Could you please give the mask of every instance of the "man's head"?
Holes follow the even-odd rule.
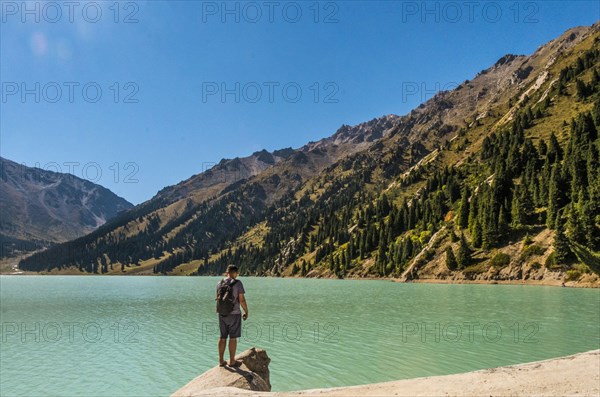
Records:
[[[234,265],[228,265],[226,272],[227,275],[231,278],[235,279],[238,275],[238,267]]]

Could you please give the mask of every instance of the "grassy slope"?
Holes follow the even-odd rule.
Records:
[[[419,277],[423,279],[448,279],[458,282],[469,280],[490,280],[495,283],[494,279],[521,280],[525,278],[534,283],[561,284],[566,278],[567,284],[600,285],[597,275],[600,265],[599,255],[591,253],[580,247],[576,251],[579,261],[569,273],[561,269],[546,269],[543,264],[552,251],[553,231],[547,229],[543,224],[533,225],[526,231],[514,234],[506,246],[488,251],[478,250],[474,252],[474,264],[462,272],[452,273],[446,268],[444,250],[450,244],[457,251],[457,243],[451,243],[448,234],[443,232],[440,239],[432,246],[435,251],[432,260],[420,268]],[[472,167],[478,166],[469,161],[469,156],[479,152],[483,138],[507,125],[511,119],[510,114],[521,106],[517,101],[511,110],[508,105],[508,98],[504,98],[489,112],[489,116],[479,120],[479,125],[471,125],[464,134],[460,134],[453,139],[448,150],[443,150],[435,154],[430,161],[434,166],[430,174],[454,164]],[[556,134],[562,145],[568,138],[570,120],[582,112],[590,110],[594,104],[590,101],[582,103],[575,100],[575,83],[571,82],[567,87],[567,96],[553,96],[551,106],[546,117],[536,121],[533,127],[526,131],[526,136],[532,138],[536,144],[539,139],[548,139],[552,132]],[[593,47],[598,34],[588,38],[578,45],[568,54],[548,68],[549,76],[557,76],[562,68],[573,63],[579,55]],[[554,81],[551,77],[540,85],[535,81],[522,88],[521,92],[529,97],[526,104],[537,104],[547,95]],[[404,187],[399,187],[396,181],[392,181],[384,192],[398,205],[405,197],[412,198],[423,185],[423,181]],[[501,252],[511,256],[511,264],[505,268],[493,267],[490,263],[492,258]],[[351,276],[365,276],[365,269],[373,264],[372,258],[368,258],[363,261],[353,260],[359,265]],[[527,232],[533,241],[534,249],[525,247],[522,240]],[[308,253],[295,262],[298,266],[302,259],[309,261],[315,253]],[[316,276],[331,276],[326,269],[312,273]],[[584,81],[588,82],[591,77],[591,70],[584,74]],[[341,253],[343,245],[336,250]],[[288,269],[286,275],[292,274]]]
[[[450,242],[449,236],[444,237],[437,245],[433,259],[420,269],[419,279],[449,279],[454,281],[507,279],[516,281],[526,278],[531,282],[542,281],[549,284],[561,284],[565,279],[568,285],[578,284],[599,286],[600,262],[597,254],[591,253],[582,247],[576,249],[579,261],[569,273],[561,269],[545,269],[543,264],[552,251],[554,232],[546,228],[544,224],[530,226],[528,231],[513,234],[507,245],[490,251],[478,250],[474,252],[474,264],[462,272],[452,273],[446,269],[444,251],[449,244],[457,251],[459,244]],[[567,87],[568,96],[552,96],[552,103],[547,116],[535,122],[534,126],[526,131],[526,136],[532,138],[535,144],[541,139],[547,140],[554,131],[562,145],[568,140],[569,130],[569,121],[580,113],[591,110],[593,103],[589,101],[583,103],[575,101],[575,83],[571,82]],[[554,64],[549,70],[551,75],[556,76],[562,68],[573,63],[580,54],[591,48],[598,35],[587,39],[575,48],[570,54]],[[496,128],[488,129],[490,123],[470,130],[465,136],[471,143],[471,152],[477,152],[487,131],[493,131],[503,126],[506,120],[497,124],[492,123]],[[530,94],[529,104],[539,102],[553,81],[552,78]],[[505,253],[511,257],[511,263],[506,267],[495,267],[489,262],[499,253]],[[443,164],[450,164],[465,159],[458,154],[450,152],[442,152]],[[528,233],[536,249],[527,249],[522,240]],[[589,82],[591,70],[584,75],[584,81]],[[459,142],[453,142],[453,147],[459,146]]]
[[[457,165],[477,170],[477,164],[470,159],[479,152],[484,137],[501,128],[510,122],[512,112],[519,108],[519,103],[507,91],[500,93],[486,103],[473,105],[472,114],[454,124],[462,129],[443,139],[450,141],[447,149],[430,154],[420,164],[430,162],[430,174],[449,165]],[[522,236],[516,235],[513,242],[500,249],[487,252],[479,251],[475,253],[476,263],[470,271],[472,275],[489,273],[489,259],[499,251],[508,253],[521,270],[533,273],[534,269],[549,253],[553,234],[541,225],[532,229],[530,235],[545,252],[541,255],[533,256],[525,263],[519,261]],[[551,132],[555,132],[560,141],[565,141],[569,129],[563,125],[563,120],[569,120],[580,112],[591,108],[591,103],[576,103],[571,97],[554,97],[549,116],[537,121],[534,127],[526,131],[526,135],[536,140],[542,138],[547,139]],[[518,98],[522,98],[526,92],[529,98],[529,104],[538,102],[544,95],[561,69],[574,62],[579,55],[593,45],[594,37],[589,37],[548,68],[551,78],[537,86],[535,79],[519,89]],[[402,179],[402,174],[388,180],[376,172],[373,176],[373,182],[365,186],[365,191],[378,196],[383,190],[392,201],[398,204],[405,198],[412,198],[423,186],[425,181],[419,181],[406,187],[401,187],[398,182]],[[326,189],[332,179],[341,177],[350,173],[337,166],[332,166],[303,184],[295,193],[296,200],[303,196],[305,191],[311,192],[311,199],[316,200]],[[450,241],[442,235],[437,244],[435,259],[423,267],[422,278],[456,277],[449,274],[441,262],[442,251]],[[251,243],[259,246],[268,230],[267,222],[261,222],[248,230],[221,252],[213,253],[211,260],[216,258],[230,247],[235,250],[238,245]],[[185,208],[185,200],[180,200],[165,208],[153,211],[159,218],[162,226]],[[160,260],[150,259],[126,268],[125,274],[151,274],[153,266]],[[485,75],[463,85],[470,95],[477,95],[485,85]],[[116,234],[129,235],[137,233],[147,225],[147,220],[112,231]],[[194,273],[202,261],[196,260],[178,267],[170,274],[181,275]],[[372,258],[368,257],[355,268],[354,276],[367,276],[373,262]],[[431,151],[441,143],[426,132],[421,142]],[[296,265],[303,259],[310,263],[315,253],[311,252],[298,259]],[[122,274],[121,267],[117,262],[108,274]],[[480,182],[481,175],[474,171],[470,183]],[[315,270],[308,275],[327,276],[327,271]],[[391,147],[397,143],[392,137],[384,143]],[[268,178],[273,171],[269,170],[258,178]],[[574,94],[574,83],[566,88],[570,94]],[[169,239],[181,225],[164,237]],[[536,60],[541,64],[548,61],[547,57]],[[290,275],[291,264],[283,275]],[[508,100],[512,98],[514,104],[511,109]],[[383,150],[383,156],[389,156],[389,151]],[[71,272],[67,269],[52,273]],[[171,254],[165,253],[164,258]]]

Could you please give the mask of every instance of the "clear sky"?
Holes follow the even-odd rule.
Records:
[[[432,96],[434,90],[450,88],[488,67],[506,53],[529,54],[570,27],[592,24],[600,19],[600,1],[331,1],[260,1],[254,2],[168,1],[26,2],[1,0],[0,77],[2,88],[0,119],[0,156],[26,165],[75,173],[102,185],[136,204],[151,198],[160,189],[199,173],[222,159],[248,155],[257,150],[296,147],[332,134],[341,124],[355,124],[390,113],[402,115]]]

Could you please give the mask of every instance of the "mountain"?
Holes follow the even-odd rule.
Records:
[[[232,238],[250,224],[256,218],[288,192],[288,187],[299,186],[303,182],[342,158],[372,145],[379,138],[387,134],[398,124],[399,116],[389,115],[352,127],[343,126],[332,136],[316,142],[311,142],[298,149],[285,148],[270,153],[264,150],[243,158],[224,159],[210,169],[159,191],[153,198],[120,215],[89,235],[37,255],[32,256],[28,261],[40,261],[41,268],[68,267],[75,265],[83,270],[95,271],[100,261],[100,270],[108,271],[108,266],[123,268],[133,265],[131,270],[147,270],[148,263],[156,262],[164,250],[175,248],[183,234],[191,231],[205,237],[210,244],[221,243],[227,238]],[[193,255],[202,259],[210,249],[196,244]],[[105,249],[109,260],[95,254]],[[55,260],[67,260],[66,264],[58,264]],[[86,249],[95,246],[93,253]],[[28,266],[23,262],[24,269]]]
[[[8,256],[14,253],[33,250],[55,243],[59,243],[74,239],[94,230],[121,211],[131,208],[132,204],[103,187],[70,174],[59,173],[25,166],[0,157],[0,240],[3,250],[0,256]]]
[[[451,91],[441,92],[405,116],[388,115],[356,126],[343,126],[329,137],[296,149],[255,153],[243,159],[224,160],[210,170],[159,192],[154,198],[122,214],[90,234],[61,246],[20,261],[21,269],[37,271],[75,269],[85,272],[113,273],[218,274],[230,262],[238,263],[245,274],[323,277],[395,277],[400,279],[509,280],[513,279],[598,282],[599,199],[598,134],[600,127],[600,26],[576,28],[539,48],[530,56],[509,54]]]

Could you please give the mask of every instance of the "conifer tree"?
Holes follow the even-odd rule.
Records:
[[[345,250],[344,253],[344,261],[343,265],[344,273],[345,275],[345,271],[350,267],[350,260],[348,250]]]
[[[584,100],[589,94],[589,88],[582,80],[578,79],[576,79],[576,93],[578,97],[580,100]]]
[[[490,208],[488,208],[484,221],[482,224],[482,247],[484,250],[488,250],[497,242],[498,238],[497,227],[497,223],[495,219],[493,210]]]
[[[499,238],[503,239],[507,237],[509,231],[508,218],[504,206],[501,206],[500,209],[498,219],[498,234]]]
[[[477,248],[481,248],[482,244],[482,229],[481,224],[478,219],[477,221],[476,219],[475,225],[473,229],[472,238],[473,246]]]
[[[379,247],[377,261],[380,274],[384,274],[384,270],[387,263],[386,247],[382,242]]]
[[[365,246],[365,236],[364,232],[361,231],[360,235],[359,236],[359,257],[361,260],[365,258],[366,247]]]
[[[451,270],[456,270],[458,266],[458,263],[451,246],[446,247],[446,266]]]
[[[478,220],[478,209],[479,205],[478,198],[479,193],[474,193],[472,196],[470,205],[468,226],[470,233],[473,234],[476,221]]]
[[[463,230],[467,228],[469,223],[469,215],[470,211],[469,204],[469,196],[467,187],[463,188],[461,200],[460,205],[458,220],[458,226]]]
[[[523,219],[524,217],[522,213],[522,208],[520,200],[520,194],[516,191],[515,191],[512,198],[511,207],[511,227],[515,229],[519,228],[524,225]]]
[[[306,276],[307,272],[307,265],[305,260],[303,258],[301,266],[301,274],[302,276]]]
[[[538,151],[541,156],[545,156],[547,154],[548,148],[548,147],[544,139],[540,139],[539,143],[538,144]]]
[[[600,128],[600,98],[598,98],[595,102],[594,107],[592,113],[593,118],[596,125],[596,126]]]
[[[556,162],[552,168],[549,186],[548,189],[547,219],[547,228],[554,229],[559,207],[558,199],[559,201],[560,177],[560,171]]]
[[[568,206],[567,232],[567,234],[571,240],[582,243],[584,242],[584,235],[580,221],[579,212],[577,207],[575,203],[571,202]]]
[[[469,246],[463,233],[461,234],[461,238],[457,258],[456,256],[458,267],[461,269],[466,267],[470,264],[471,260],[471,250]]]
[[[562,149],[559,144],[556,135],[552,131],[549,141],[549,146],[548,150],[547,157],[551,164],[558,162],[562,160]]]
[[[590,202],[584,194],[582,189],[579,194],[579,200],[577,205],[577,209],[579,217],[581,233],[581,242],[591,249],[594,249],[596,245],[596,226],[593,214],[592,206]]]
[[[564,226],[559,213],[555,222],[556,226],[556,230],[554,240],[554,254],[555,260],[557,264],[565,264],[572,255],[572,252],[569,245],[569,242],[564,232]]]

